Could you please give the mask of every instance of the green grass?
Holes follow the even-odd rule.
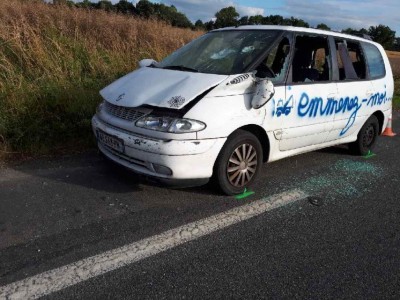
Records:
[[[397,110],[400,110],[400,95],[395,95],[393,99],[393,108]]]
[[[16,67],[11,72],[2,74],[4,87],[0,95],[0,136],[8,151],[30,154],[50,154],[61,149],[89,148],[93,141],[90,129],[90,118],[94,114],[96,105],[102,100],[97,91],[122,74],[121,69],[127,71],[118,61],[116,55],[106,55],[101,58],[105,69],[110,69],[115,65],[115,69],[107,74],[102,74],[102,70],[93,70],[93,59],[100,60],[90,54],[88,49],[83,42],[78,41],[74,42],[65,37],[54,35],[51,39],[51,43],[41,45],[46,51],[48,61],[42,60],[38,57],[25,57],[18,45],[4,44],[0,48],[0,54],[3,49],[3,57]],[[42,33],[48,37],[52,34]],[[59,49],[63,49],[63,53],[60,53]],[[53,52],[54,57],[50,57]]]
[[[400,110],[400,79],[398,74],[395,75],[394,88],[393,106],[394,109],[399,110]]]
[[[169,53],[193,39],[201,33],[172,27],[158,21],[141,19],[98,11],[94,11],[55,6],[33,1],[9,0],[0,2],[0,160],[5,158],[5,154],[16,153],[28,156],[65,152],[86,149],[95,145],[90,123],[97,105],[101,100],[99,90],[121,76],[137,68],[137,62],[144,58],[153,58],[159,60]]]

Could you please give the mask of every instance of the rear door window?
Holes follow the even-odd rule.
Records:
[[[335,39],[335,43],[337,52],[338,65],[339,71],[339,80],[352,80],[367,79],[365,59],[360,43],[355,41],[345,40],[339,39]]]
[[[362,45],[366,56],[367,66],[368,64],[369,74],[371,79],[375,79],[384,77],[386,73],[385,68],[384,62],[381,54],[379,50],[375,45],[368,43],[363,43]]]

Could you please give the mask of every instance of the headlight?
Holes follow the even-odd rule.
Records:
[[[99,114],[103,107],[105,103],[103,100],[97,107],[96,109],[96,113]]]
[[[195,132],[203,130],[206,126],[205,124],[199,121],[188,119],[183,119],[167,117],[162,117],[151,115],[143,117],[136,122],[136,126],[152,130],[165,132],[178,133],[184,133]]]
[[[152,130],[161,131],[167,132],[172,123],[174,119],[167,117],[161,117],[153,116],[149,115],[151,116],[146,116],[140,119],[136,122],[136,126],[141,127]]]

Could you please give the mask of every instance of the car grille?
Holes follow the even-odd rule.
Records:
[[[145,115],[145,113],[139,111],[134,108],[119,106],[112,104],[106,101],[105,104],[105,109],[107,113],[119,118],[129,121],[135,121],[141,117]]]

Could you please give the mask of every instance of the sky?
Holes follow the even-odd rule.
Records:
[[[292,17],[300,18],[304,20],[314,27],[320,23],[325,23],[334,30],[340,30],[350,27],[356,29],[367,28],[381,24],[388,26],[396,32],[396,36],[400,36],[400,0],[328,0],[311,1],[301,0],[278,0],[274,1],[268,0],[157,0],[150,0],[153,2],[163,3],[167,5],[174,5],[180,11],[186,14],[189,19],[193,22],[199,19],[203,21],[207,21],[214,17],[214,14],[221,9],[228,6],[234,6],[241,16],[249,16],[258,14],[265,15],[277,14],[286,17]],[[113,0],[114,3],[120,0]],[[139,0],[133,0],[134,3]]]

